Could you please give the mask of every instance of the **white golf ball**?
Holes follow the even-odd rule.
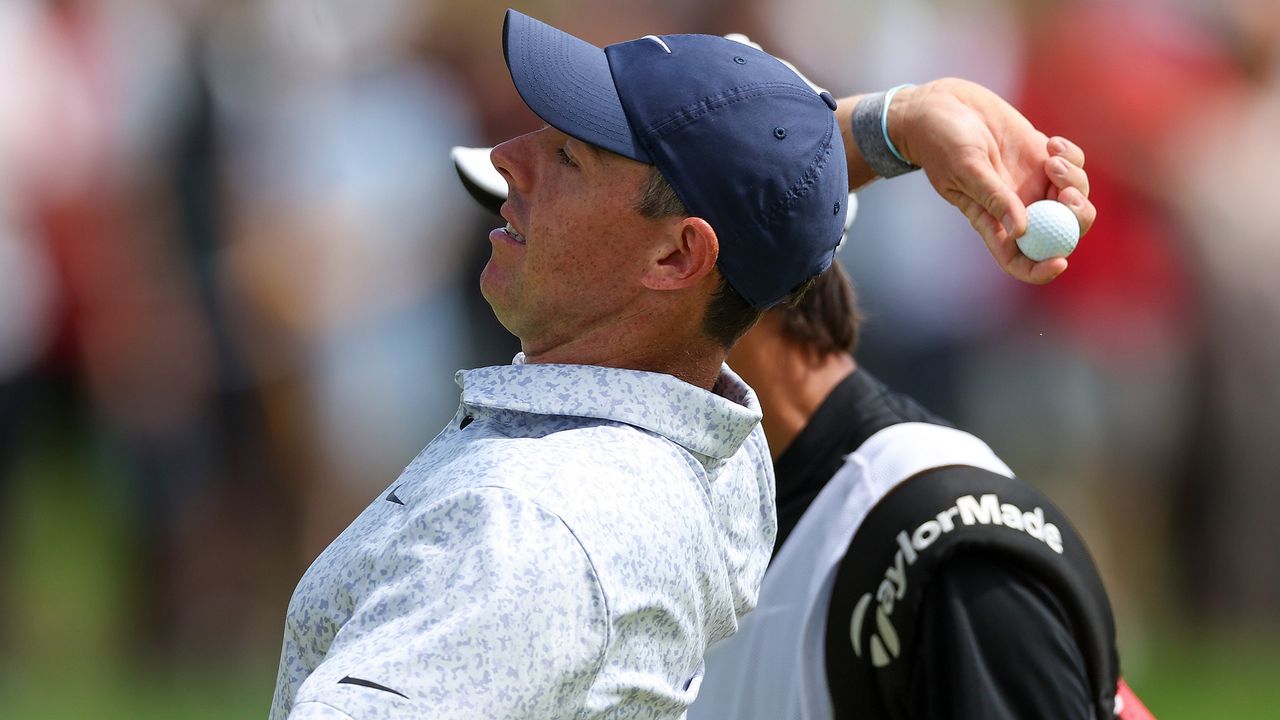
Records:
[[[1076,217],[1066,205],[1052,200],[1042,200],[1033,203],[1027,207],[1028,223],[1026,232],[1016,240],[1017,244],[1022,253],[1034,261],[1040,261],[1056,257],[1066,257],[1076,248],[1080,234],[1080,228]]]

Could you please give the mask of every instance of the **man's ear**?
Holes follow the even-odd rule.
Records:
[[[663,228],[664,238],[654,247],[654,253],[641,279],[643,286],[653,290],[679,290],[697,285],[713,274],[718,257],[718,237],[710,225],[700,217],[686,217],[678,220],[674,218]]]

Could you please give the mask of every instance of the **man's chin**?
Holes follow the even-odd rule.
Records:
[[[512,325],[513,316],[511,296],[507,283],[502,282],[501,273],[493,268],[492,259],[486,266],[480,276],[480,288],[482,296],[489,305],[495,317],[503,327],[513,334],[517,334]]]
[[[502,270],[495,266],[494,258],[491,256],[481,272],[479,279],[480,289],[483,297],[492,305],[501,294],[501,288],[504,284],[502,276],[503,274]]]

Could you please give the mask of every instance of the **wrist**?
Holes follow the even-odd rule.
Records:
[[[889,178],[919,169],[908,161],[896,144],[897,139],[902,137],[901,127],[890,127],[901,124],[903,103],[897,95],[910,90],[913,86],[898,86],[886,92],[862,96],[854,107],[851,120],[852,133],[861,155],[871,169],[880,177]]]
[[[898,86],[885,108],[885,130],[889,146],[897,151],[896,155],[905,163],[913,167],[920,167],[912,160],[910,132],[915,104],[921,90],[920,86],[912,85]]]

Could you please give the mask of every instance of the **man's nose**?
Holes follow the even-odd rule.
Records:
[[[531,176],[529,159],[532,142],[532,133],[514,137],[496,146],[491,150],[490,159],[493,165],[506,181],[511,191],[527,191]]]

